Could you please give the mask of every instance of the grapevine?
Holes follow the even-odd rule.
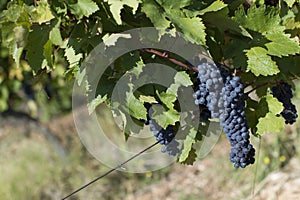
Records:
[[[299,33],[300,5],[297,0],[267,1],[246,0],[242,1],[190,1],[134,0],[126,1],[104,0],[79,0],[73,1],[45,0],[35,1],[14,0],[0,2],[0,112],[25,110],[33,117],[45,121],[72,110],[76,98],[80,99],[80,105],[84,104],[90,115],[102,104],[106,104],[107,108],[113,111],[113,116],[123,120],[120,126],[127,142],[132,133],[140,133],[144,127],[149,127],[152,138],[162,145],[161,151],[174,157],[181,164],[192,164],[200,159],[202,141],[218,131],[209,129],[214,122],[223,130],[231,147],[228,158],[235,168],[249,167],[257,160],[254,145],[250,141],[250,136],[260,138],[266,133],[284,131],[286,124],[296,125],[298,117],[296,104],[292,103],[293,93],[298,84],[300,56]],[[165,112],[157,114],[152,110],[158,104],[164,108]],[[151,64],[158,64],[160,69],[152,70]],[[97,70],[101,71],[98,76],[92,77]],[[150,68],[148,74],[144,72]],[[170,73],[163,73],[170,69]],[[95,141],[90,139],[82,141]]]

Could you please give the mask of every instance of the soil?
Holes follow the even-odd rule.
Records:
[[[245,169],[234,170],[232,165],[228,160],[228,153],[230,148],[225,139],[221,139],[210,154],[204,159],[194,164],[194,166],[186,166],[178,164],[173,164],[169,173],[159,181],[141,188],[136,188],[131,194],[127,194],[124,200],[131,200],[140,199],[145,200],[162,199],[166,200],[205,199],[213,200],[228,199],[244,199],[267,200],[272,200],[276,199],[283,200],[296,200],[300,199],[300,162],[298,158],[292,158],[286,166],[282,170],[269,173],[263,180],[259,182],[255,181],[256,173],[256,165],[248,167]],[[30,132],[30,128],[22,129],[22,127],[31,127],[35,132],[44,131],[46,127],[55,138],[55,145],[58,140],[62,147],[66,146],[65,141],[70,135],[66,135],[64,130],[69,130],[68,133],[75,133],[75,129],[71,114],[51,121],[49,125],[41,124],[29,118],[12,116],[1,119],[0,139],[6,137],[6,130],[17,129],[20,131]],[[37,128],[42,125],[45,128]]]

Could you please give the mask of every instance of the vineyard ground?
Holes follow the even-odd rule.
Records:
[[[267,162],[270,149],[264,147],[272,144],[277,137],[276,133],[263,136],[263,145],[260,149],[260,159],[256,164],[245,169],[235,170],[228,160],[228,154],[230,147],[223,136],[211,153],[204,159],[198,162],[193,166],[184,166],[175,164],[162,170],[144,174],[129,174],[117,172],[96,183],[78,195],[78,199],[92,199],[99,196],[105,199],[123,199],[127,200],[144,199],[177,199],[181,200],[190,199],[271,199],[297,199],[300,195],[300,168],[299,153],[294,153],[288,162],[283,163],[273,158]],[[24,196],[31,199],[57,199],[86,182],[107,170],[103,165],[89,155],[81,144],[75,130],[71,115],[67,115],[43,125],[23,117],[10,116],[1,119],[1,138],[0,142],[1,156],[1,173],[5,175],[0,179],[0,184],[9,186],[0,188],[0,197],[6,197],[3,199],[22,199]],[[285,134],[293,136],[298,135],[299,129],[288,127]],[[42,134],[46,129],[54,135],[55,140],[48,139],[47,134]],[[60,147],[66,150],[66,155],[61,154]],[[258,141],[254,141],[257,149],[259,145]],[[300,152],[298,148],[294,152]],[[299,144],[299,137],[296,138]]]

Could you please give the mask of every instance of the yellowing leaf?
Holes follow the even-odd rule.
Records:
[[[49,5],[47,1],[45,0],[40,0],[42,1],[37,1],[37,7],[36,7],[30,12],[32,22],[36,22],[40,24],[47,22],[54,18],[53,14],[52,13]]]
[[[261,134],[273,132],[278,132],[282,131],[285,126],[285,124],[284,119],[280,116],[275,116],[275,115],[271,113],[266,113],[268,114],[264,117],[259,119],[259,121],[257,125],[257,134]]]
[[[276,114],[280,114],[283,109],[283,104],[280,102],[275,98],[271,95],[270,94],[265,97],[266,99],[266,101],[268,105],[269,111],[270,112],[276,115]]]
[[[264,117],[260,117],[258,120],[257,129],[257,134],[262,134],[272,132],[279,132],[283,130],[285,126],[285,123],[283,118],[279,115],[283,109],[283,104],[271,95],[269,94],[262,99],[260,100],[264,103],[267,103],[268,111],[268,112]]]

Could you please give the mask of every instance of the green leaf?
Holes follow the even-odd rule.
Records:
[[[176,102],[177,97],[178,96],[172,93],[167,93],[163,92],[159,93],[157,90],[156,93],[163,104],[166,105],[167,108],[172,109],[173,109],[174,105],[175,100]]]
[[[261,117],[258,119],[257,130],[257,134],[262,134],[272,132],[279,132],[283,130],[285,126],[285,122],[283,118],[279,115],[283,109],[283,104],[280,102],[275,98],[271,95],[269,94],[262,99],[260,100],[264,103],[265,101],[267,104],[268,109],[268,113],[263,117]]]
[[[247,66],[247,58],[245,54],[244,49],[248,49],[250,48],[248,43],[244,40],[238,39],[236,39],[235,38],[231,40],[230,43],[226,44],[226,45],[223,50],[225,60],[226,59],[232,59],[234,68],[235,67],[240,68],[245,71]]]
[[[247,71],[250,71],[257,76],[261,75],[265,76],[274,75],[280,72],[277,65],[276,66],[276,62],[273,61],[269,55],[267,55],[267,50],[261,47],[254,47],[249,50],[245,50],[248,58],[248,62]]]
[[[171,86],[167,89],[166,93],[177,95],[178,88],[182,86],[187,87],[193,85],[193,83],[190,78],[188,74],[184,71],[179,71],[181,72],[177,72],[174,78],[174,83],[170,85]]]
[[[53,50],[52,45],[52,43],[49,39],[44,46],[44,49],[43,54],[47,62],[48,66],[52,67],[53,62],[52,59],[52,55],[53,51],[51,50]]]
[[[90,0],[78,0],[77,3],[69,5],[72,14],[73,14],[79,19],[81,19],[83,16],[88,17],[95,12],[99,10],[99,8],[97,4],[94,1]]]
[[[211,12],[215,12],[221,10],[226,7],[227,7],[227,3],[226,5],[223,1],[219,0],[216,0],[218,1],[215,1],[207,7],[199,11],[192,11],[184,9],[184,12],[190,17],[196,17],[198,15],[204,15],[206,13]]]
[[[283,109],[283,104],[277,100],[277,99],[272,96],[273,95],[268,94],[265,98],[266,98],[266,102],[268,103],[269,112],[275,114],[273,115],[280,114]]]
[[[35,22],[41,24],[49,21],[54,18],[53,14],[52,13],[49,5],[47,1],[48,0],[39,0],[41,1],[37,1],[37,6],[32,9],[30,13],[31,18],[32,22]]]
[[[201,45],[205,45],[206,41],[205,25],[203,23],[201,18],[197,17],[189,18],[182,16],[183,13],[175,12],[171,10],[167,13],[167,15],[178,30],[184,34],[184,36],[192,42],[196,42],[196,43]]]
[[[290,38],[290,36],[289,34],[277,33],[266,34],[267,39],[271,40],[271,42],[264,45],[268,48],[268,54],[280,57],[283,56],[294,55],[300,52],[300,47],[298,43],[295,38]]]
[[[152,107],[154,112],[153,113],[152,118],[156,120],[156,121],[162,128],[166,129],[168,125],[173,125],[180,120],[180,115],[177,111],[173,109],[169,109],[168,111],[164,111],[162,107],[161,106],[153,105]]]
[[[128,6],[133,8],[133,13],[134,15],[137,10],[139,5],[139,3],[142,1],[138,0],[105,0],[106,3],[107,1],[110,6],[110,10],[115,20],[116,20],[117,24],[121,25],[122,24],[121,15],[121,10],[123,9],[124,5]]]
[[[188,157],[192,149],[192,147],[196,140],[197,131],[192,128],[189,133],[186,137],[183,144],[183,148],[179,157],[179,162],[181,162],[181,163],[185,161]]]
[[[241,25],[245,28],[262,33],[277,32],[275,31],[281,32],[284,30],[284,26],[281,26],[281,19],[279,15],[279,11],[278,8],[274,7],[270,7],[266,8],[265,6],[255,7],[257,6],[251,6],[247,11],[247,15],[245,12],[243,7],[236,11],[235,20]]]
[[[170,1],[166,0],[156,0],[156,2],[158,2],[163,8],[168,9],[179,9],[189,5],[194,1],[192,0],[174,0]]]
[[[24,26],[18,26],[13,29],[14,37],[13,41],[12,39],[10,46],[9,44],[10,53],[12,54],[17,66],[18,67],[19,67],[21,55],[22,55],[24,48],[26,44],[28,33],[29,32],[28,29]]]
[[[82,54],[76,54],[75,51],[72,46],[68,46],[65,50],[65,55],[67,59],[68,63],[69,61],[69,66],[70,68],[78,65],[80,60],[81,60],[82,56]]]
[[[223,1],[218,0],[216,1],[215,1],[210,5],[206,8],[202,10],[201,10],[199,14],[202,15],[208,12],[215,12],[220,10],[226,7],[227,7],[227,3],[226,5]]]
[[[277,116],[271,113],[267,113],[267,115],[263,118],[261,118],[260,117],[259,122],[257,125],[257,133],[261,135],[261,134],[273,132],[279,132],[283,130],[285,126],[285,124],[284,120],[281,116]]]
[[[35,72],[39,71],[43,67],[43,63],[45,59],[45,58],[43,54],[44,50],[44,45],[48,42],[50,29],[49,27],[44,25],[45,26],[33,26],[31,31],[29,33],[28,37],[28,41],[25,49],[27,50],[26,55],[26,59],[27,59],[30,66],[33,70]]]
[[[97,107],[98,106],[102,103],[106,101],[107,99],[107,95],[103,96],[103,97],[100,95],[97,96],[97,97],[90,102],[88,104],[88,111],[90,115]]]
[[[157,4],[154,0],[145,0],[143,4],[142,5],[142,10],[151,21],[155,27],[164,29],[169,27],[171,22],[170,21],[166,19],[166,16],[162,9]]]
[[[291,7],[292,7],[295,2],[299,2],[299,0],[284,0],[290,8]]]
[[[192,165],[193,165],[196,160],[198,156],[196,152],[196,149],[193,147],[192,147],[189,153],[187,158],[183,161],[182,160],[181,164]]]
[[[129,111],[129,114],[137,119],[147,119],[147,111],[145,107],[144,106],[143,102],[139,101],[133,94],[132,92],[126,92],[126,107]]]
[[[140,101],[144,103],[144,102],[151,103],[151,104],[154,103],[158,103],[155,98],[156,97],[150,96],[140,95],[139,98]]]
[[[55,45],[61,46],[63,43],[63,41],[60,30],[59,27],[60,29],[60,19],[52,29],[50,32],[50,36],[49,37],[52,43]]]
[[[141,73],[142,73],[145,66],[142,60],[141,61],[141,57],[139,61],[135,63],[137,65],[135,66],[130,70],[130,74],[133,74],[137,79]],[[126,63],[128,66],[132,63],[131,62],[127,60]],[[131,60],[135,61],[133,56],[131,59]],[[124,66],[124,63],[123,64]]]

